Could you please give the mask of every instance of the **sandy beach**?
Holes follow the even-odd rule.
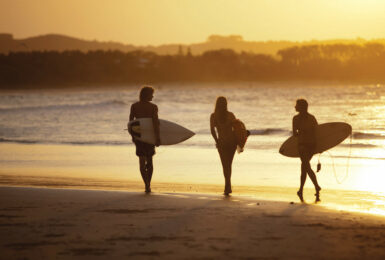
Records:
[[[265,200],[238,196],[226,197],[210,194],[157,192],[147,195],[141,192],[7,187],[0,187],[0,237],[1,259],[220,259],[385,259],[385,217],[330,209],[314,204],[306,204]]]

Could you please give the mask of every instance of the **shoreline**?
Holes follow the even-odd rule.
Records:
[[[361,259],[383,259],[385,255],[383,248],[385,244],[385,218],[376,216],[329,209],[312,204],[290,203],[248,198],[240,196],[225,197],[211,194],[154,193],[148,195],[136,192],[29,188],[0,187],[0,248],[5,259],[25,258],[32,259],[52,258],[59,259],[114,259],[132,257],[136,259],[206,259],[220,258],[229,259]]]
[[[96,179],[38,176],[22,176],[0,175],[0,188],[4,187],[23,188],[48,189],[90,191],[121,192],[134,192],[144,194],[144,185],[141,181]],[[314,188],[305,187],[304,191],[305,205],[317,204],[321,207],[333,210],[340,210],[377,216],[385,216],[385,193],[349,190],[336,190],[324,188],[321,192],[321,203],[315,203]],[[256,186],[233,185],[233,192],[231,196],[235,196],[253,200],[259,200],[280,202],[287,203],[300,203],[296,193],[298,187]],[[223,184],[177,183],[152,182],[152,194],[179,194],[211,196],[223,196]]]
[[[1,144],[1,165],[0,176],[12,176],[17,177],[38,176],[53,177],[60,181],[61,177],[106,180],[117,180],[121,182],[132,181],[141,182],[138,166],[138,160],[133,146],[93,146],[89,145],[79,146],[72,145],[10,144]],[[154,158],[155,169],[153,183],[197,183],[212,184],[222,186],[223,176],[220,160],[215,147],[208,148],[180,146],[173,147],[159,147]],[[236,155],[233,166],[232,182],[234,186],[262,186],[299,187],[299,179],[300,165],[299,160],[284,157],[272,150],[255,150],[249,149],[240,155]],[[365,191],[382,192],[382,173],[383,161],[377,160],[366,161],[351,159],[349,167],[349,178],[341,185],[337,183],[336,178],[340,179],[346,176],[347,159],[337,159],[324,158],[322,172],[316,175],[323,188]],[[316,157],[312,162],[315,168]]]

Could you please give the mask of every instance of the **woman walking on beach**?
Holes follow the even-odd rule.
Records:
[[[299,113],[293,117],[293,135],[298,137],[298,149],[301,161],[301,169],[300,188],[297,193],[298,196],[303,203],[303,188],[308,174],[315,187],[316,193],[316,201],[320,201],[320,193],[321,188],[318,184],[316,176],[314,172],[311,168],[310,161],[314,154],[316,146],[316,127],[318,124],[316,118],[308,112],[308,104],[306,100],[302,99],[297,99],[295,109]]]
[[[156,141],[155,145],[145,143],[137,140],[133,138],[136,148],[136,154],[139,158],[139,162],[141,175],[145,185],[145,192],[150,194],[151,190],[151,182],[153,171],[153,162],[152,158],[155,153],[155,147],[160,145],[159,125],[158,112],[158,107],[154,104],[150,102],[153,98],[154,91],[153,87],[145,86],[141,88],[140,94],[139,101],[131,105],[129,120],[131,121],[135,119],[144,118],[152,118],[153,122],[154,130]]]
[[[236,149],[236,140],[232,125],[235,119],[235,115],[227,110],[227,101],[225,97],[218,97],[216,101],[215,110],[210,117],[210,125],[211,133],[215,141],[220,157],[223,169],[223,172],[225,180],[225,184],[224,195],[228,195],[232,193],[231,184],[231,179],[232,163]]]

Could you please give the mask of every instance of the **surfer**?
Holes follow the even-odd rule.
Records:
[[[236,149],[236,139],[234,131],[232,125],[234,120],[236,119],[233,113],[227,110],[227,101],[225,97],[218,97],[216,101],[215,110],[210,117],[210,125],[211,133],[215,141],[217,149],[219,153],[223,169],[223,172],[225,180],[225,184],[224,195],[228,195],[232,193],[231,184],[231,179],[232,163]]]
[[[297,193],[297,195],[303,203],[303,188],[308,174],[315,187],[316,193],[316,201],[320,201],[320,192],[321,188],[318,184],[316,176],[310,165],[310,161],[314,154],[315,149],[316,145],[316,127],[318,124],[316,118],[308,112],[308,102],[304,99],[298,99],[296,102],[295,110],[300,113],[293,117],[293,135],[298,136],[298,149],[301,161],[301,170],[300,187]]]
[[[139,158],[139,162],[141,175],[145,185],[145,192],[150,194],[151,190],[151,182],[153,171],[153,158],[152,158],[155,153],[155,147],[160,145],[159,125],[158,112],[158,107],[154,104],[150,102],[153,98],[154,90],[151,86],[145,86],[141,88],[139,97],[139,101],[131,105],[129,120],[131,121],[135,119],[142,118],[152,118],[153,122],[154,130],[156,141],[155,145],[149,144],[133,139],[133,141],[136,147],[136,154]]]

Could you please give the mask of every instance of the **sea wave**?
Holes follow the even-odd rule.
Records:
[[[279,128],[266,128],[264,129],[249,129],[251,135],[274,135],[287,134],[291,134],[291,131],[285,129]]]
[[[333,158],[351,159],[356,159],[373,160],[385,160],[385,158],[381,157],[376,157],[360,156],[345,156],[341,155],[337,156],[333,155]]]
[[[123,145],[128,145],[132,144],[132,142],[124,141],[107,141],[103,140],[89,141],[75,141],[77,140],[71,141],[48,141],[38,140],[18,139],[14,139],[0,138],[0,143],[10,143],[31,144],[56,144],[77,145],[118,145],[116,146]]]
[[[262,129],[247,129],[250,131],[250,135],[281,135],[285,134],[287,135],[291,134],[291,131],[285,129],[279,128],[264,128]],[[197,135],[198,134],[210,134],[210,130],[208,129],[202,129],[195,131]]]
[[[6,142],[9,143],[15,143],[30,144],[43,143],[45,142],[41,142],[36,140],[14,139],[0,138],[0,143]]]
[[[94,108],[92,109],[100,108],[104,108],[114,106],[128,106],[126,105],[128,104],[123,101],[119,100],[109,100],[107,101],[95,103],[81,104],[71,104],[51,105],[29,106],[14,107],[8,108],[0,108],[0,112],[18,112],[29,111],[50,110],[74,109],[76,110],[81,109],[85,109]]]
[[[381,134],[371,133],[358,132],[354,132],[353,135],[353,139],[385,139],[385,135]]]
[[[361,148],[375,148],[380,146],[372,144],[359,143],[355,143],[349,144],[351,143],[342,143],[344,144],[340,144],[339,146],[344,147]]]

